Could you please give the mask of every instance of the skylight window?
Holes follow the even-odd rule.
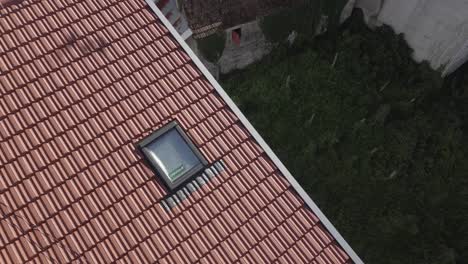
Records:
[[[204,158],[176,121],[173,121],[141,141],[138,145],[149,163],[162,178],[166,184],[171,190],[176,188],[187,180],[201,171],[207,163]]]

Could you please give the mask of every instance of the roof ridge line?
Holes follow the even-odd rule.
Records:
[[[364,263],[320,209],[280,160],[256,130],[229,96],[196,55],[177,31],[158,8],[153,0],[145,0],[145,1],[158,18],[168,30],[202,73],[229,107],[236,115],[252,136],[263,149],[268,156],[311,210],[315,213],[318,218],[339,244],[352,260],[355,264],[364,264]]]

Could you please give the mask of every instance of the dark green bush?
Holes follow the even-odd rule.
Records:
[[[204,57],[206,59],[211,62],[216,63],[220,58],[221,57],[224,50],[225,46],[226,37],[225,32],[221,31],[204,38],[197,40],[198,48]]]
[[[224,82],[224,88],[235,97],[241,108],[306,190],[322,209],[366,263],[392,264],[403,263],[426,264],[467,264],[468,255],[468,100],[464,91],[467,87],[468,77],[455,88],[449,91],[438,73],[430,69],[427,63],[417,64],[411,58],[411,51],[401,35],[397,35],[387,26],[371,32],[357,16],[338,31],[335,40],[328,35],[318,38],[301,53],[293,53],[282,47],[265,60],[227,78]]]
[[[275,43],[284,41],[293,30],[295,30],[296,24],[295,18],[294,12],[295,14],[295,9],[284,9],[276,11],[276,12],[265,17],[261,19],[260,25],[262,30],[266,37],[270,42]]]
[[[340,14],[346,2],[345,0],[308,0],[303,3],[291,8],[280,9],[275,12],[262,18],[260,25],[267,39],[271,42],[276,43],[284,41],[291,32],[294,31],[298,32],[302,37],[307,36],[313,37],[315,33],[318,22],[319,23],[321,16],[328,16],[328,27],[333,31],[338,25]]]

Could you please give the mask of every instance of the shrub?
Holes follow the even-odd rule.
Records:
[[[339,21],[339,17],[346,2],[345,0],[309,0],[295,7],[281,9],[273,13],[262,18],[260,25],[264,34],[269,41],[273,43],[283,42],[292,31],[297,31],[302,37],[307,36],[312,38],[315,34],[316,28],[322,16],[327,17],[327,25],[329,30],[333,31],[337,28]]]
[[[204,38],[197,40],[198,48],[204,57],[206,59],[211,62],[216,63],[220,58],[221,57],[225,47],[226,36],[224,31],[221,31]]]
[[[350,22],[338,31],[336,40],[327,35],[317,38],[301,52],[292,56],[281,47],[265,60],[231,76],[224,81],[224,88],[235,97],[243,111],[275,151],[366,263],[394,264],[399,263],[431,264],[440,263],[448,264],[465,263],[468,258],[468,115],[468,101],[464,93],[468,82],[468,73],[461,72],[454,92],[447,91],[438,72],[431,70],[427,63],[417,64],[411,58],[411,51],[401,35],[396,35],[388,26],[371,31],[358,19]],[[330,47],[335,40],[337,45]]]

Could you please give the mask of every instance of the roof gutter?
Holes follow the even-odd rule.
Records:
[[[166,27],[204,75],[230,108],[237,116],[241,122],[247,129],[277,167],[304,201],[320,220],[325,227],[348,255],[356,264],[363,264],[363,262],[332,224],[315,203],[274,153],[252,125],[243,114],[237,106],[232,100],[191,49],[177,31],[158,8],[153,0],[145,0],[148,5]]]

